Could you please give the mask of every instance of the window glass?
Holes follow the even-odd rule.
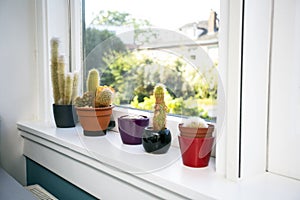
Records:
[[[101,85],[111,85],[116,92],[114,104],[144,110],[152,110],[154,102],[152,92],[155,85],[160,82],[166,86],[167,92],[165,98],[170,114],[190,116],[200,116],[207,119],[215,119],[216,115],[218,79],[217,71],[218,59],[219,1],[213,0],[157,1],[159,0],[147,1],[130,0],[126,1],[106,0],[85,0],[83,8],[85,26],[83,35],[84,47],[84,80],[90,69],[97,68],[101,74]]]

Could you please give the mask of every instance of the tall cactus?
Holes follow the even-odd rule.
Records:
[[[53,94],[54,102],[55,104],[59,104],[60,96],[59,88],[58,77],[57,71],[58,69],[58,48],[59,42],[58,38],[52,38],[50,42],[51,44],[51,77],[53,90]]]
[[[154,111],[153,124],[153,128],[155,131],[159,131],[164,129],[165,127],[166,129],[166,123],[167,107],[165,103],[164,98],[165,89],[163,85],[159,84],[160,85],[155,86],[154,90],[155,102]]]
[[[58,82],[60,98],[60,101],[64,101],[59,103],[61,103],[65,104],[64,99],[65,99],[64,95],[65,91],[65,81],[66,83],[65,76],[65,67],[64,58],[63,56],[59,56],[58,61],[58,66],[57,70]]]
[[[72,103],[78,95],[78,84],[79,74],[78,72],[74,72],[73,80],[72,95],[72,99],[71,97]]]
[[[52,38],[50,42],[51,44],[51,77],[53,90],[54,104],[58,105],[61,104],[67,104],[67,105],[71,104],[74,99],[77,95],[78,85],[78,73],[69,73],[66,77],[65,72],[65,65],[64,58],[63,56],[59,56],[58,49],[59,45],[59,41],[58,38]]]
[[[100,80],[99,75],[99,73],[97,69],[91,69],[88,74],[87,83],[86,82],[87,90],[87,91],[91,92],[95,92],[96,93],[97,88],[99,85]]]
[[[73,78],[71,74],[68,74],[65,79],[64,90],[64,95],[63,104],[67,104],[67,105],[71,103],[72,91],[73,82]]]

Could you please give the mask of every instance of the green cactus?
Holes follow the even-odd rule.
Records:
[[[95,102],[95,106],[98,107],[106,107],[110,106],[112,102],[113,92],[107,87],[103,89],[102,90],[102,91],[96,93]],[[101,85],[100,87],[102,87]]]
[[[107,107],[111,105],[113,96],[113,91],[114,90],[109,87],[105,86],[99,86],[100,79],[99,77],[99,73],[97,69],[91,69],[88,74],[87,83],[87,92],[84,93],[82,97],[79,97],[75,98],[74,102],[77,107]]]
[[[99,85],[100,80],[99,75],[99,73],[97,69],[91,69],[88,74],[87,83],[86,82],[87,90],[87,91],[92,92],[96,92],[97,88]]]
[[[74,72],[73,83],[72,92],[72,96],[71,100],[74,101],[74,100],[77,96],[78,94],[78,84],[79,74],[78,72]]]
[[[75,98],[74,102],[77,107],[93,107],[94,103],[95,93],[93,92],[85,92],[82,97],[79,97]]]
[[[58,80],[58,76],[57,72],[58,66],[58,48],[59,42],[58,38],[52,38],[50,44],[51,42],[51,77],[53,90],[53,94],[54,102],[55,104],[59,104],[60,96]]]
[[[71,103],[72,92],[73,80],[72,75],[70,74],[68,74],[65,79],[64,90],[64,97],[63,104],[67,104],[67,105]]]
[[[64,95],[65,89],[65,67],[64,58],[63,56],[59,56],[58,61],[57,73],[58,79],[59,92],[60,96],[60,101],[64,101],[61,103],[65,104],[64,99],[65,99]]]
[[[64,58],[63,56],[59,56],[58,52],[59,42],[58,38],[52,38],[50,42],[51,44],[51,77],[53,90],[54,104],[58,105],[63,104],[71,104],[73,99],[77,96],[78,84],[78,73],[70,73],[70,74],[66,76],[65,73],[65,65]]]
[[[154,111],[153,124],[153,128],[155,131],[159,131],[165,129],[166,127],[166,123],[167,107],[165,103],[164,98],[165,89],[163,85],[159,84],[160,85],[155,86],[154,91],[155,101]]]

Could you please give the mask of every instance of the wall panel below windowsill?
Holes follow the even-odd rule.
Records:
[[[154,155],[145,153],[141,145],[131,146],[122,144],[119,134],[115,132],[109,132],[106,136],[100,137],[85,137],[82,133],[82,129],[79,124],[75,128],[61,129],[57,128],[51,124],[43,122],[19,122],[18,126],[20,133],[24,139],[24,155],[78,187],[98,198],[105,199],[135,198],[144,199],[162,198],[165,199],[275,199],[284,194],[285,199],[294,199],[300,197],[300,183],[297,181],[266,173],[243,182],[232,182],[217,174],[214,169],[216,167],[212,158],[209,167],[197,169],[183,166],[179,149],[173,146],[166,155]]]

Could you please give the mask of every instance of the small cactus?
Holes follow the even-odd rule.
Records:
[[[99,75],[99,73],[97,69],[91,69],[88,74],[87,83],[86,82],[87,90],[87,91],[92,92],[96,92],[97,88],[99,85],[100,80]]]
[[[109,87],[105,86],[98,86],[95,99],[95,107],[106,107],[111,105],[113,96],[113,92]]]
[[[166,129],[166,123],[167,107],[164,100],[164,96],[165,90],[164,86],[159,84],[154,89],[155,103],[154,110],[153,125],[153,129],[156,131],[163,130],[165,127]]]
[[[95,95],[93,92],[85,92],[82,97],[79,97],[75,98],[74,102],[77,107],[93,107]]]
[[[99,73],[97,69],[91,69],[88,74],[87,83],[87,92],[84,93],[82,97],[78,97],[74,100],[77,107],[107,107],[111,105],[114,91],[113,89],[107,86],[99,86],[100,79],[99,77]]]
[[[197,128],[208,128],[208,123],[203,119],[199,117],[190,117],[186,119],[185,118],[183,125],[184,123],[184,127]]]

